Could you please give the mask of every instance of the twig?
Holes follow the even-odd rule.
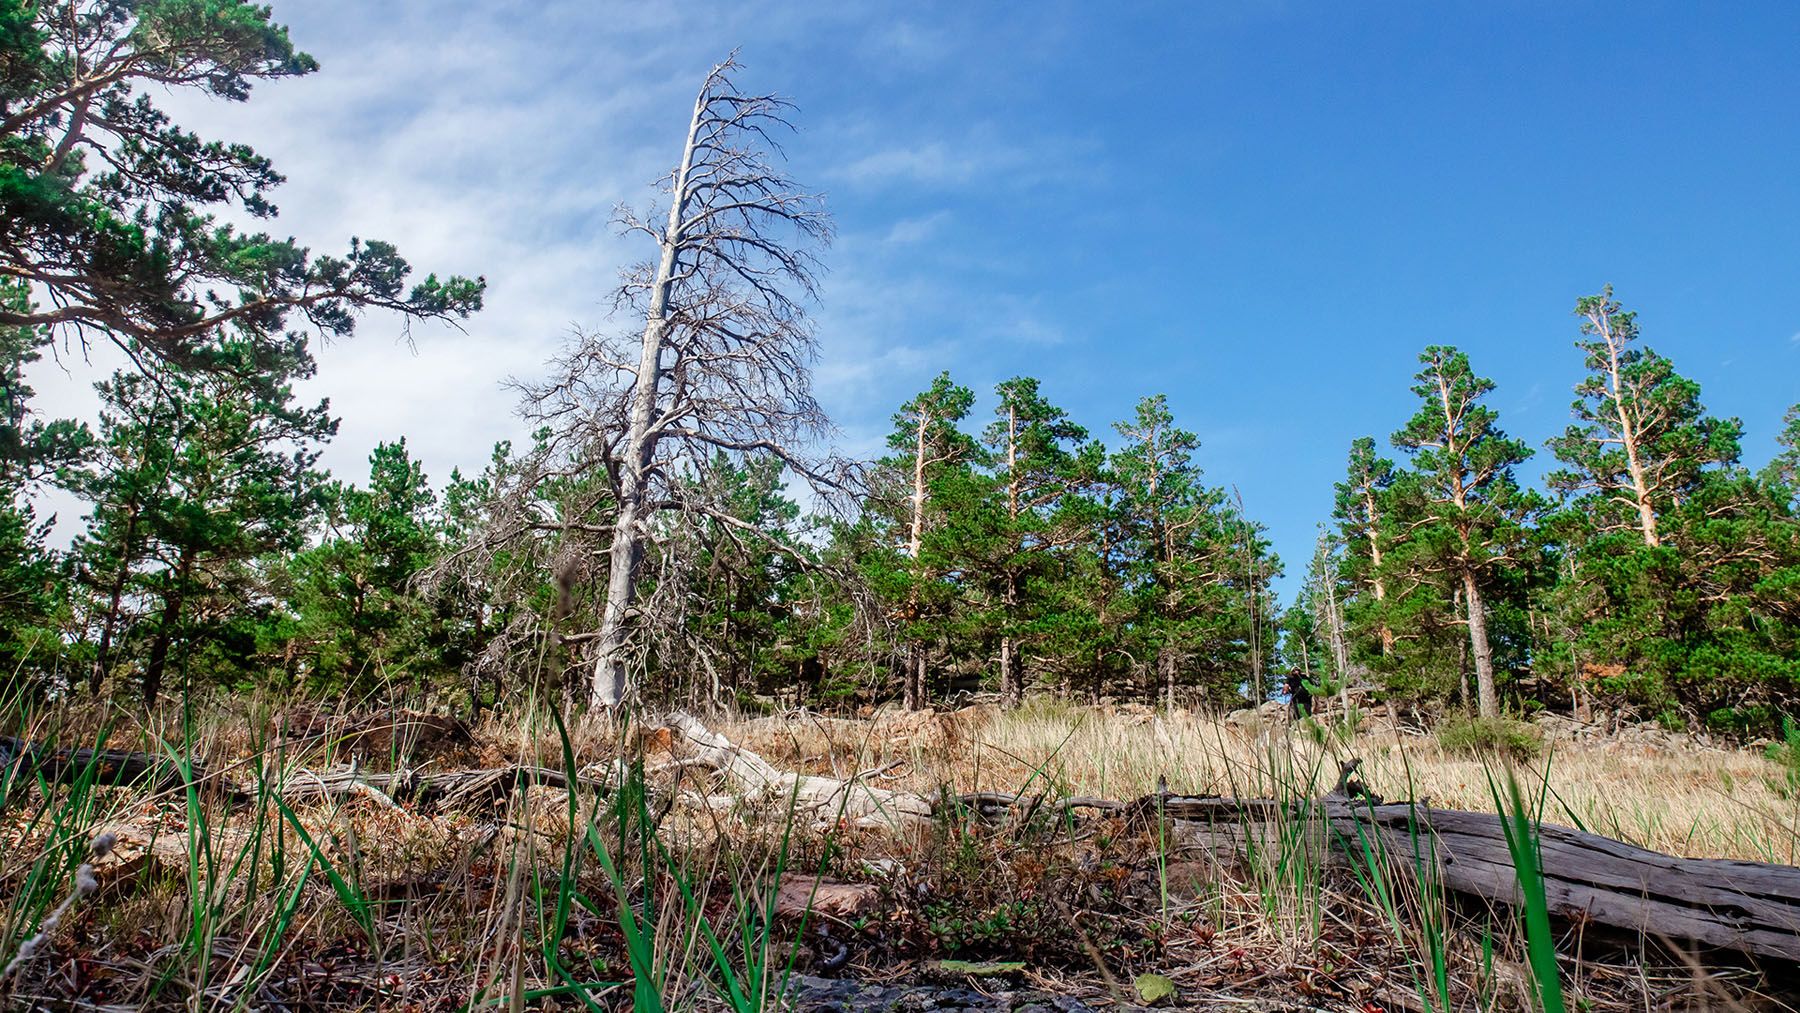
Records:
[[[23,943],[15,956],[0,972],[0,980],[7,978],[16,970],[35,958],[56,930],[63,918],[79,898],[87,897],[97,891],[99,886],[92,861],[108,856],[117,840],[113,833],[102,833],[93,839],[89,848],[89,860],[79,865],[75,872],[71,891],[41,924],[38,933]]]

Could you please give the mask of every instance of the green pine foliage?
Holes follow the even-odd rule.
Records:
[[[0,18],[0,275],[43,292],[44,309],[0,304],[0,326],[52,326],[97,335],[177,365],[225,369],[216,335],[226,328],[243,340],[281,344],[297,317],[323,336],[349,334],[360,310],[374,305],[419,317],[456,318],[479,309],[485,284],[479,279],[429,277],[407,288],[410,267],[390,243],[352,241],[345,256],[312,256],[292,240],[232,227],[225,219],[265,221],[276,217],[272,194],[284,179],[269,160],[243,144],[206,140],[176,124],[155,100],[170,91],[245,102],[256,83],[309,75],[318,63],[295,47],[266,6],[241,0],[102,0],[88,4],[7,3]]]

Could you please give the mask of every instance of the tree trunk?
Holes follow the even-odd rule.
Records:
[[[922,409],[916,422],[917,430],[913,471],[913,486],[911,498],[911,514],[909,526],[908,547],[909,556],[917,563],[922,550],[922,541],[926,496],[926,469],[927,433],[930,422],[930,415]]]
[[[175,627],[179,622],[184,600],[186,586],[193,562],[192,551],[184,548],[179,559],[171,580],[165,588],[164,606],[143,677],[142,690],[144,703],[147,708],[153,706],[160,692]]]
[[[110,589],[108,606],[97,647],[96,656],[89,676],[89,689],[91,694],[97,694],[101,691],[107,670],[111,647],[119,615],[128,568],[122,566]]]
[[[1004,599],[1004,621],[1007,631],[1002,639],[1000,651],[1000,680],[1001,704],[1004,709],[1016,708],[1022,701],[1021,659],[1017,657],[1015,644],[1011,634],[1017,606],[1017,577],[1009,560]],[[1007,454],[1009,538],[1019,537],[1018,522],[1020,514],[1017,454],[1017,409],[1009,409]]]
[[[1344,620],[1340,603],[1336,594],[1337,574],[1334,563],[1327,587],[1327,603],[1333,664],[1335,665],[1340,711],[1347,721],[1350,712],[1349,695],[1351,677],[1348,647],[1344,629]]]
[[[1166,646],[1158,650],[1157,663],[1163,690],[1164,707],[1172,711],[1176,701],[1176,676],[1177,668],[1174,652]]]
[[[131,505],[121,546],[119,570],[109,589],[109,600],[93,667],[90,673],[89,688],[91,693],[98,694],[102,688],[113,640],[119,619],[123,593],[136,557],[136,531],[141,511],[134,499]]]
[[[1019,706],[1023,696],[1023,661],[1015,641],[1010,632],[1014,612],[1017,606],[1017,575],[1008,573],[1005,595],[1005,619],[1009,632],[1002,637],[1000,649],[1000,686],[1002,707],[1009,709]]]
[[[1487,632],[1484,607],[1473,571],[1465,570],[1463,574],[1463,585],[1471,651],[1475,665],[1478,713],[1481,718],[1496,718],[1499,713],[1491,650]]]
[[[1369,520],[1365,535],[1369,540],[1372,588],[1378,605],[1378,613],[1386,597],[1385,579],[1382,573],[1382,555],[1378,534],[1379,527],[1378,510],[1373,491],[1365,482],[1364,489],[1365,506]],[[1383,657],[1393,654],[1394,636],[1383,616],[1378,622],[1378,633]]]
[[[667,224],[659,238],[660,254],[644,328],[619,481],[619,506],[608,555],[609,565],[608,585],[597,640],[591,702],[615,710],[625,698],[627,689],[626,626],[635,595],[637,567],[643,557],[643,515],[645,490],[659,435],[651,428],[662,381],[662,357],[667,335],[669,299],[674,280],[698,132],[706,106],[706,93],[703,89],[695,103],[680,165],[673,181]]]
[[[1000,692],[1002,708],[1010,709],[1018,705],[1020,694],[1014,666],[1014,645],[1011,636],[1004,636],[1001,641],[999,660]]]
[[[903,678],[903,707],[908,710],[920,710],[925,708],[925,695],[927,659],[924,645],[916,645],[906,663]]]
[[[1639,517],[1640,530],[1646,546],[1654,548],[1660,544],[1657,516],[1650,500],[1648,484],[1640,455],[1641,432],[1626,404],[1621,381],[1620,352],[1623,342],[1616,336],[1603,308],[1591,317],[1608,349],[1608,377],[1619,426],[1619,441],[1624,451],[1635,504]]]
[[[913,585],[909,594],[909,616],[915,623],[919,617],[919,597],[918,582],[924,578],[920,559],[925,518],[926,488],[927,436],[930,414],[921,407],[916,422],[917,430],[908,542],[908,552],[912,562]],[[913,657],[909,659],[904,681],[903,702],[907,710],[923,709],[925,694],[925,650],[923,644],[915,646]]]

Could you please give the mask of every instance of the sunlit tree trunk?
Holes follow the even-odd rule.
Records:
[[[1603,302],[1584,314],[1605,346],[1607,358],[1607,383],[1618,425],[1618,440],[1625,455],[1633,500],[1638,514],[1640,531],[1646,546],[1654,547],[1660,544],[1657,515],[1652,503],[1649,485],[1642,459],[1641,432],[1636,416],[1638,407],[1635,393],[1626,389],[1622,381],[1621,356],[1626,337],[1616,331],[1606,310],[1607,305]]]

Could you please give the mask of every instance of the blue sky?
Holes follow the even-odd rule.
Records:
[[[874,452],[895,406],[943,368],[979,391],[1025,373],[1098,433],[1146,393],[1166,393],[1182,424],[1198,433],[1210,481],[1238,488],[1295,574],[1303,565],[1353,437],[1390,434],[1411,411],[1408,381],[1424,344],[1456,343],[1495,381],[1502,426],[1537,446],[1562,427],[1581,367],[1572,304],[1608,282],[1639,316],[1645,340],[1698,380],[1713,411],[1745,420],[1747,461],[1766,460],[1781,411],[1800,398],[1800,88],[1800,5],[1631,3],[847,4],[843,5],[274,1],[276,15],[324,66],[318,75],[261,89],[247,106],[173,100],[184,123],[262,148],[287,175],[282,228],[327,251],[352,234],[394,240],[420,267],[487,275],[491,307],[462,332],[418,327],[408,348],[395,320],[370,317],[358,337],[325,350],[316,388],[345,419],[327,464],[355,476],[375,441],[405,435],[440,481],[454,465],[479,468],[494,440],[520,433],[503,376],[534,377],[571,326],[603,328],[616,269],[643,254],[607,224],[615,202],[643,203],[675,154],[693,89],[709,63],[740,46],[748,84],[792,96],[803,129],[788,146],[795,175],[826,193],[839,227],[819,310],[821,393],[851,451]],[[39,370],[36,383],[53,405],[79,412],[104,359]]]

